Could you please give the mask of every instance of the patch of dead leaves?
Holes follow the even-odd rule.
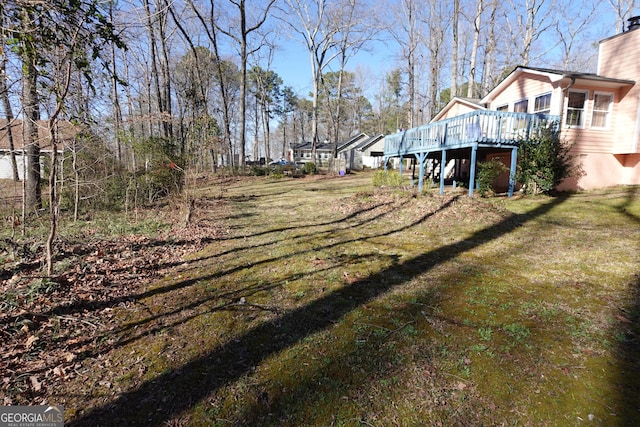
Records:
[[[117,323],[116,312],[118,308],[132,308],[144,294],[146,285],[185,263],[185,256],[202,250],[206,245],[227,234],[225,229],[209,218],[211,206],[201,203],[196,206],[195,220],[192,226],[175,226],[163,234],[153,238],[142,235],[124,235],[112,240],[68,241],[60,240],[56,242],[56,263],[69,266],[53,278],[44,278],[42,274],[43,246],[32,242],[14,264],[0,265],[0,403],[7,405],[31,405],[46,402],[48,393],[61,383],[77,376],[83,359],[100,355],[110,343],[108,336]]]

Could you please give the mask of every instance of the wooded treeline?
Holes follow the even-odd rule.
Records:
[[[220,168],[242,169],[248,160],[285,158],[290,144],[301,142],[342,141],[359,132],[386,133],[428,122],[452,96],[480,98],[517,65],[595,72],[596,41],[621,31],[625,20],[634,14],[634,0],[505,0],[125,0],[6,0],[0,4],[0,93],[7,140],[18,131],[27,153],[25,199],[26,212],[42,207],[40,166],[41,152],[60,147],[64,163],[50,162],[52,188],[58,186],[62,197],[52,192],[51,197],[77,214],[79,209],[152,200],[182,186],[185,171],[201,175]],[[309,93],[301,93],[276,72],[276,64],[283,68],[283,45],[303,53],[290,61],[306,60]],[[381,61],[369,67],[356,67],[355,56],[372,51]]]

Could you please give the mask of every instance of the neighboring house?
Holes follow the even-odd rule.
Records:
[[[337,148],[339,164],[339,169],[347,171],[350,170],[361,170],[366,167],[371,168],[378,168],[383,165],[384,155],[384,135],[379,135],[371,137],[364,133],[359,133],[343,143],[339,143]],[[291,150],[290,157],[296,164],[303,164],[312,161],[311,156],[311,142],[295,144]],[[326,142],[317,145],[318,166],[328,166],[333,153],[334,144]]]
[[[0,119],[0,179],[13,179],[13,171],[8,136],[9,122],[5,119]],[[18,171],[20,179],[24,179],[26,152],[23,146],[23,131],[22,120],[16,119],[11,121],[11,132]],[[63,153],[64,149],[69,146],[77,134],[76,128],[70,122],[62,122],[59,127],[58,137],[58,153]],[[50,139],[46,121],[38,121],[38,128],[39,133],[38,142],[40,145],[41,158],[40,162],[42,167],[44,158],[48,157],[51,153]]]
[[[566,180],[558,187],[562,190],[599,188],[616,185],[640,185],[640,62],[637,53],[640,49],[640,17],[630,18],[627,31],[600,41],[597,74],[519,66],[481,100],[454,98],[429,124],[419,128],[411,135],[434,135],[440,144],[431,144],[431,148],[419,150],[404,148],[421,137],[414,136],[412,141],[402,139],[401,135],[387,137],[388,144],[385,148],[385,159],[410,154],[418,158],[449,161],[464,159],[457,174],[475,176],[475,162],[496,158],[501,159],[515,173],[518,139],[528,135],[534,126],[547,125],[553,121],[560,123],[560,139],[574,143],[573,154],[582,167],[584,175]],[[513,182],[509,182],[509,174],[505,174],[502,184],[513,190]]]
[[[312,142],[305,142],[303,143],[297,143],[292,145],[289,156],[294,163],[298,164],[305,164],[309,162],[314,162],[312,155]],[[317,167],[325,167],[329,165],[329,161],[333,156],[334,145],[328,142],[316,143],[316,158],[315,162]]]
[[[343,143],[338,143],[337,156],[345,161],[345,170],[357,170],[362,169],[362,157],[361,153],[357,151],[357,147],[364,141],[369,139],[369,136],[364,133],[359,133]]]
[[[381,167],[383,165],[384,147],[384,134],[379,134],[379,135],[371,137],[361,142],[356,148],[357,151],[361,157],[361,163],[362,167],[366,167],[374,169]]]
[[[338,144],[337,149],[338,159],[341,162],[339,168],[345,170],[358,170],[363,168],[363,160],[365,156],[361,148],[373,139],[364,133],[359,133],[346,141]],[[312,146],[311,142],[304,142],[306,143],[294,144],[290,153],[290,157],[296,164],[303,164],[312,161]],[[326,141],[316,145],[317,161],[317,166],[324,167],[329,166],[329,163],[333,156],[334,144]],[[383,152],[382,143],[380,143],[379,151],[374,154],[379,155],[381,160]],[[373,161],[367,159],[368,164]],[[366,154],[370,156],[370,152]]]

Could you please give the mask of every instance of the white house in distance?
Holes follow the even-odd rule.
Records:
[[[8,135],[9,124],[6,119],[0,119],[0,179],[13,179],[13,170],[12,166]],[[23,144],[23,128],[21,119],[15,119],[11,121],[11,132],[19,177],[23,181],[26,162],[26,150]],[[59,145],[58,153],[62,154],[65,147],[70,145],[70,142],[74,140],[77,134],[77,130],[69,121],[60,123],[57,137]],[[49,135],[46,121],[40,121],[38,124],[38,141],[40,145],[41,159],[41,166],[44,156],[48,157],[51,153],[51,148]]]
[[[378,168],[383,165],[384,147],[384,135],[380,134],[372,137],[363,132],[353,136],[346,141],[338,144],[337,151],[339,160],[346,170],[361,170],[366,167],[371,168]],[[312,145],[310,141],[305,143],[293,144],[289,153],[289,158],[297,164],[303,164],[311,161]],[[333,144],[326,142],[317,144],[316,149],[318,166],[328,166],[330,160],[333,155]]]
[[[532,126],[547,125],[554,121],[559,123],[560,139],[575,143],[573,153],[582,166],[584,175],[563,181],[559,190],[593,189],[617,185],[640,185],[640,56],[640,17],[629,18],[627,31],[602,40],[599,44],[597,73],[588,73],[519,66],[481,100],[455,98],[427,125],[407,131],[404,140],[397,134],[386,137],[385,159],[406,156],[433,158],[446,162],[455,159],[463,159],[469,174],[473,178],[477,161],[499,158],[514,172],[517,159],[517,139],[531,131]],[[425,135],[435,135],[431,127],[440,127],[437,134],[438,144],[426,142]],[[426,149],[416,150],[420,138],[429,145]],[[507,173],[505,185],[509,186],[509,177]]]
[[[381,134],[371,137],[364,133],[360,133],[338,147],[338,156],[345,159],[347,170],[361,170],[365,168],[379,168],[382,164],[384,149],[384,135]]]

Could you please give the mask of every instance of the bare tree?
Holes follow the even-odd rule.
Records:
[[[416,121],[417,110],[416,106],[417,78],[417,58],[419,45],[419,41],[423,39],[423,35],[421,31],[420,22],[425,20],[421,16],[420,12],[425,6],[420,0],[402,0],[396,8],[394,8],[395,24],[391,25],[389,30],[393,38],[401,48],[402,59],[406,64],[408,106],[407,123],[407,127],[412,128]]]
[[[116,154],[118,162],[122,162],[123,158],[122,153],[121,135],[122,119],[122,110],[120,104],[119,89],[119,82],[117,74],[116,42],[112,40],[109,45],[111,58],[110,62],[111,70],[111,88],[113,108],[114,132],[114,137],[116,148]],[[109,2],[108,9],[109,15],[109,19],[112,23],[114,20],[114,6],[113,2]]]
[[[218,20],[215,24],[218,30],[235,41],[239,50],[241,65],[240,102],[240,157],[239,161],[241,166],[245,165],[246,135],[246,111],[247,89],[247,69],[249,56],[263,47],[262,43],[252,47],[248,46],[248,39],[251,34],[261,28],[268,17],[270,9],[276,0],[266,0],[266,4],[260,6],[260,15],[252,21],[254,22],[249,22],[251,17],[247,16],[248,12],[246,0],[228,0],[237,10],[237,16],[233,19],[225,20],[229,26],[223,27]],[[253,2],[249,10],[257,9],[257,5]],[[239,26],[239,33],[236,29],[236,25]]]
[[[156,31],[160,32],[160,37],[161,43],[164,39],[162,24],[166,12],[161,9],[152,11],[149,0],[144,0],[143,2],[145,13],[145,24],[148,32],[150,53],[151,69],[151,76],[157,108],[159,115],[160,127],[163,136],[167,137],[170,133],[167,118],[164,114],[169,114],[167,106],[171,102],[166,97],[167,91],[162,89],[161,76],[166,77],[165,71],[161,74],[160,70],[159,57],[156,35]],[[150,95],[149,100],[153,98]]]
[[[23,34],[26,36],[21,39],[22,79],[22,101],[24,114],[23,147],[26,147],[27,158],[26,191],[24,204],[27,211],[39,210],[42,206],[40,155],[40,144],[38,136],[38,122],[40,118],[39,98],[37,88],[39,72],[36,65],[39,59],[35,35],[37,29],[35,25],[38,21],[34,12],[25,6],[20,13]]]
[[[4,26],[4,17],[2,5],[0,3],[0,30],[2,34],[0,42],[0,95],[6,119],[6,133],[10,154],[10,158],[12,169],[13,180],[17,182],[20,180],[16,158],[13,135],[14,123],[13,109],[10,101],[9,92],[9,88],[7,83],[8,77],[6,69],[8,60],[7,57],[7,46],[5,45],[6,35],[6,30]]]
[[[452,30],[451,63],[451,77],[450,94],[451,98],[457,96],[458,65],[459,38],[458,34],[459,26],[460,4],[460,0],[453,0]]]
[[[556,15],[548,12],[555,9],[555,0],[524,0],[524,4],[510,0],[512,14],[507,16],[506,22],[510,30],[513,46],[521,46],[520,50],[516,52],[520,59],[520,65],[528,66],[530,62],[533,48],[535,43],[542,35],[555,27],[556,23]],[[541,52],[538,56],[544,56],[545,52]]]
[[[57,220],[57,155],[58,149],[55,131],[60,115],[64,109],[73,71],[77,72],[90,80],[92,63],[96,60],[100,60],[104,44],[112,39],[118,41],[118,46],[122,46],[111,25],[104,17],[102,5],[98,4],[98,0],[79,2],[71,8],[63,0],[54,0],[47,2],[14,2],[11,16],[16,17],[11,35],[18,44],[18,54],[22,63],[23,91],[21,99],[23,104],[25,133],[24,137],[28,154],[28,166],[26,207],[30,209],[39,209],[42,205],[40,182],[40,147],[38,139],[38,120],[40,116],[40,101],[54,105],[47,114],[47,134],[51,147],[51,172],[49,186],[50,231],[46,243],[47,273],[51,276],[53,265],[53,242],[56,236]],[[47,79],[38,80],[46,73]]]
[[[196,5],[193,0],[187,0],[190,7],[197,19],[202,25],[211,44],[213,51],[221,104],[221,110],[223,117],[223,143],[227,148],[229,159],[229,166],[235,167],[233,144],[231,133],[232,110],[230,92],[225,64],[221,57],[219,49],[218,30],[215,23],[218,18],[215,7],[215,0],[210,0],[208,13]]]
[[[561,20],[562,24],[558,23],[556,29],[557,39],[562,52],[562,56],[560,60],[563,69],[588,70],[591,68],[589,63],[594,55],[587,55],[588,49],[582,49],[576,54],[575,48],[580,47],[585,31],[592,23],[596,14],[597,8],[597,4],[591,0],[574,0],[573,7],[567,8],[560,8],[560,13],[563,19]]]
[[[438,100],[439,86],[442,69],[444,45],[447,21],[446,17],[448,13],[444,7],[445,5],[437,0],[429,0],[429,13],[424,23],[429,25],[429,37],[427,43],[427,48],[429,52],[429,57],[430,75],[428,92],[429,112],[429,118],[433,117],[440,108]]]
[[[616,15],[616,33],[624,32],[625,20],[629,18],[636,4],[636,0],[608,0]]]
[[[340,124],[343,114],[341,110],[342,104],[343,82],[346,66],[349,60],[369,43],[378,30],[370,19],[370,4],[357,0],[347,0],[337,9],[333,13],[334,17],[331,21],[335,22],[336,28],[336,32],[339,66],[337,91],[334,106],[329,105],[332,114],[330,116],[333,122],[333,158],[337,158],[337,148],[340,136]],[[326,98],[330,102],[331,98]]]
[[[493,77],[495,62],[496,41],[495,39],[496,16],[498,5],[498,0],[490,0],[489,11],[488,33],[485,50],[482,85],[483,93],[488,93],[489,89],[493,86]]]
[[[318,135],[319,105],[318,101],[322,76],[324,70],[328,65],[338,54],[335,48],[337,44],[336,37],[336,26],[330,22],[329,2],[325,0],[306,1],[302,0],[284,0],[289,10],[283,11],[285,16],[295,15],[296,20],[286,19],[285,21],[294,33],[300,37],[308,52],[310,59],[313,89],[312,94],[312,120],[311,124],[312,142],[312,161],[317,164],[317,157],[316,150],[319,139]]]
[[[49,201],[50,227],[45,246],[46,262],[46,271],[48,276],[53,275],[53,262],[54,254],[53,245],[57,230],[59,210],[57,189],[58,161],[58,150],[57,137],[58,117],[62,111],[64,106],[64,102],[69,90],[73,68],[73,64],[71,56],[74,52],[71,48],[59,60],[55,70],[57,75],[53,80],[57,83],[53,86],[56,102],[54,108],[47,121],[47,131],[51,148],[51,157],[49,183]],[[78,35],[79,29],[76,30],[71,39],[70,46],[73,47],[76,43],[76,39]]]
[[[483,0],[477,0],[476,7],[476,12],[472,22],[473,26],[473,42],[470,57],[469,75],[467,93],[467,97],[473,98],[476,84],[475,80],[476,78],[476,67],[481,26],[481,19],[484,7],[483,6]]]

